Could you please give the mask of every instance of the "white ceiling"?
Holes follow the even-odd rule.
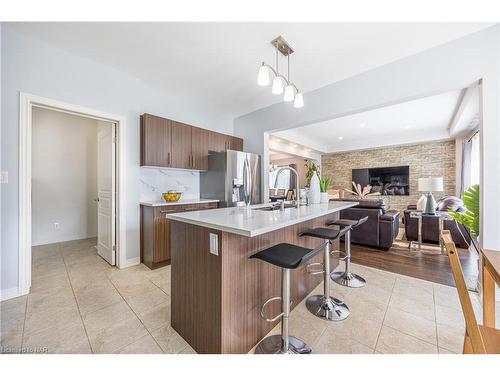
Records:
[[[291,57],[291,78],[303,92],[307,92],[332,83],[475,32],[490,25],[483,23],[112,23],[20,23],[7,25],[19,31],[68,51],[114,67],[141,79],[150,85],[190,99],[195,103],[202,102],[228,115],[235,117],[281,101],[280,97],[271,95],[269,87],[260,87],[256,85],[257,70],[261,60],[274,64],[274,51],[269,42],[278,35],[283,35],[296,51]],[[285,59],[280,68],[285,71]]]
[[[379,147],[384,146],[447,139],[451,138],[465,130],[470,126],[477,115],[478,108],[477,104],[478,94],[477,90],[473,90],[473,97],[468,101],[467,110],[463,111],[459,123],[461,128],[450,134],[450,127],[464,96],[466,89],[449,92],[372,110],[284,131],[273,133],[273,137],[278,137],[289,142],[294,143],[326,153]]]

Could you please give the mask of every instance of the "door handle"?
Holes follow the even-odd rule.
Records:
[[[98,198],[94,198],[93,201],[95,202],[99,202],[99,198],[97,197]]]
[[[171,164],[171,154],[172,153],[168,152],[167,161],[167,165],[170,166]]]

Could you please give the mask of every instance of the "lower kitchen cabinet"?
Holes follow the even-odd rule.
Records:
[[[162,267],[170,264],[171,244],[170,219],[165,218],[169,213],[213,209],[218,207],[218,203],[214,202],[206,203],[198,203],[162,206],[156,207],[141,205],[141,227],[140,231],[141,253],[141,262],[151,269]]]

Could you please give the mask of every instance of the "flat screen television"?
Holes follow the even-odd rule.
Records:
[[[368,185],[372,186],[371,192],[380,192],[381,195],[410,195],[409,172],[409,166],[396,166],[394,167],[383,167],[375,168],[353,169],[352,172],[352,181],[359,184],[363,187]]]

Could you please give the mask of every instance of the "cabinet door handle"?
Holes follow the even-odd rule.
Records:
[[[177,211],[174,210],[162,210],[159,212],[163,214],[164,212],[165,214],[168,213],[172,213]]]
[[[171,154],[172,153],[168,152],[168,156],[167,165],[170,166],[171,164]]]

